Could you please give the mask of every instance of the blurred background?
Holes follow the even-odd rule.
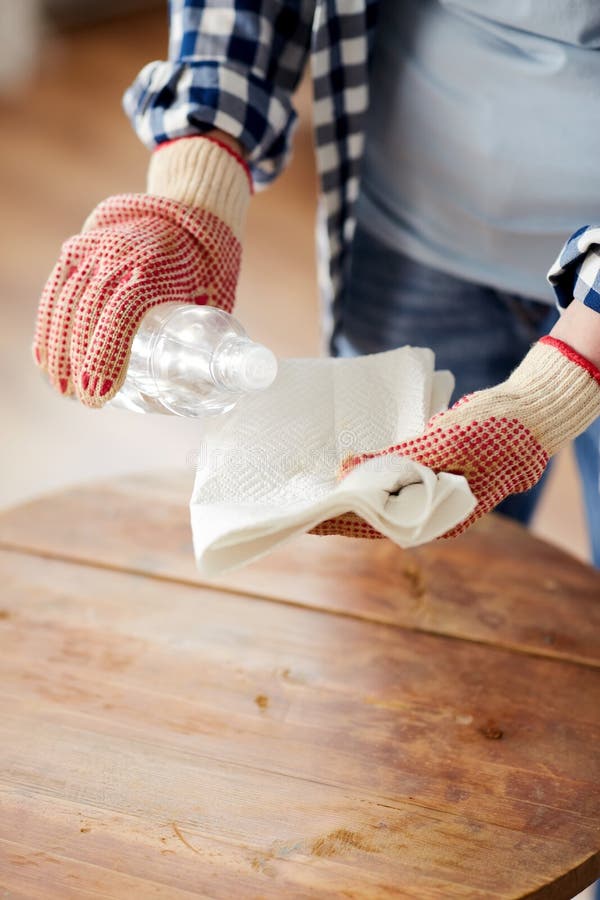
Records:
[[[30,345],[38,297],[64,238],[78,231],[91,208],[110,194],[143,190],[148,153],[137,140],[121,108],[121,95],[145,62],[166,57],[167,37],[166,0],[0,0],[0,317],[0,393],[4,424],[0,455],[0,506],[13,505],[31,496],[85,480],[126,472],[163,468],[188,468],[192,487],[194,453],[203,437],[198,422],[159,416],[142,416],[119,410],[90,411],[51,392],[32,363]],[[237,314],[253,338],[264,342],[281,357],[319,354],[320,349],[314,249],[315,179],[312,148],[309,83],[303,82],[296,101],[300,119],[292,164],[275,186],[253,199],[249,218]],[[535,523],[535,532],[585,560],[588,552],[578,480],[570,451],[559,457]]]

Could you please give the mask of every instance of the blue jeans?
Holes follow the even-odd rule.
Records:
[[[437,368],[452,370],[456,380],[453,400],[467,393],[503,382],[524,357],[533,342],[550,330],[558,317],[556,310],[548,304],[457,278],[426,266],[385,245],[359,227],[355,234],[345,291],[334,313],[334,329],[331,348],[334,355],[346,356],[384,351],[407,344],[430,347],[435,351]],[[600,418],[575,440],[575,450],[582,483],[595,566],[600,567]],[[511,496],[498,506],[498,511],[525,524],[529,522],[544,486],[545,476],[531,491]]]

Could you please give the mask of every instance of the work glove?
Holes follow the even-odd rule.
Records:
[[[125,380],[133,338],[145,313],[155,305],[168,302],[214,305],[230,312],[233,306],[241,259],[241,238],[251,190],[250,174],[242,158],[218,139],[197,136],[163,144],[154,152],[148,171],[147,193],[112,196],[98,205],[85,222],[81,233],[68,239],[62,246],[60,257],[45,286],[39,305],[33,351],[37,365],[47,373],[50,382],[61,394],[75,394],[86,407],[101,407],[114,397]]]
[[[542,476],[550,457],[581,433],[600,415],[600,370],[562,341],[547,335],[536,343],[506,381],[497,386],[466,395],[446,411],[437,414],[429,421],[423,434],[395,446],[349,458],[342,466],[340,478],[365,460],[391,454],[408,457],[438,472],[456,473],[465,477],[478,503],[468,517],[445,534],[445,538],[457,536],[509,495],[525,491],[534,486]],[[321,523],[313,533],[378,538],[383,536],[352,512]]]

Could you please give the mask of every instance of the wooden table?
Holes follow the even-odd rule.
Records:
[[[599,874],[600,575],[500,518],[489,517],[454,543],[442,541],[407,553],[386,542],[358,542],[306,536],[259,563],[209,585],[193,569],[187,510],[191,473],[130,478],[80,487],[18,507],[0,516],[1,573],[0,640],[0,898],[77,898],[364,898],[570,898]]]

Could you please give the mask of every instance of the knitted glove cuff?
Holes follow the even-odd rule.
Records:
[[[228,147],[213,138],[199,136],[179,139],[160,145],[152,156],[148,171],[147,190],[149,194],[170,198],[188,206],[201,208],[213,214],[228,225],[237,239],[241,240],[251,192],[251,181],[247,167],[241,157]]]
[[[549,456],[554,455],[559,449],[584,431],[600,414],[600,371],[590,362],[562,341],[546,336],[536,343],[506,381],[496,387],[463,397],[451,410],[439,415],[439,423],[444,429],[455,424],[464,426],[493,419],[502,421],[508,416],[517,420],[527,429]]]
[[[533,346],[521,364],[512,374],[506,383],[510,392],[517,391],[521,399],[521,420],[529,429],[549,455],[553,455],[563,446],[583,432],[600,414],[600,371],[571,347],[558,339],[546,336]]]

